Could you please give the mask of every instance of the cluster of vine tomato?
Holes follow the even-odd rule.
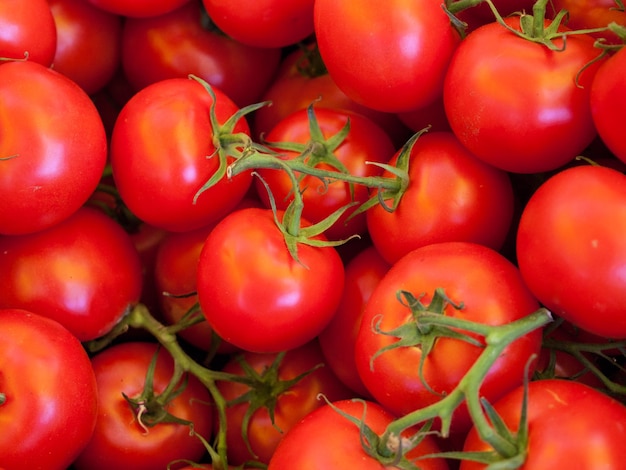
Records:
[[[459,0],[455,1],[301,0],[2,0],[0,8],[0,350],[0,469],[294,469],[435,469],[514,468],[623,469],[626,432],[626,242],[626,143],[623,111],[626,107],[626,15],[623,2],[610,0]]]

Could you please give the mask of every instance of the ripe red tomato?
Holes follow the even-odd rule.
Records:
[[[336,84],[351,98],[359,103],[377,110],[391,112],[407,111],[428,105],[441,96],[443,88],[443,79],[451,57],[460,40],[460,36],[450,23],[449,18],[439,3],[428,0],[395,0],[383,2],[376,0],[360,0],[348,2],[339,2],[335,0],[316,0],[314,8],[315,32],[321,56]]]
[[[188,376],[184,390],[163,407],[155,407],[149,398],[143,396],[148,368],[155,355],[159,354],[153,376],[153,389],[155,396],[163,392],[173,375],[174,363],[170,355],[155,343],[141,342],[126,342],[109,347],[91,358],[96,378],[100,403],[94,434],[73,465],[78,470],[144,470],[165,469],[170,462],[177,459],[198,460],[204,455],[205,449],[200,439],[192,434],[189,424],[161,422],[150,425],[163,409],[174,417],[193,422],[193,431],[209,441],[212,430],[212,417],[211,396],[207,389],[193,376]],[[132,405],[124,396],[139,403]]]
[[[324,139],[329,139],[340,132],[346,124],[350,121],[350,131],[342,142],[334,149],[329,145],[328,150],[350,174],[361,177],[376,176],[382,174],[382,168],[367,162],[387,163],[394,153],[395,148],[391,140],[384,130],[367,117],[358,114],[326,108],[314,108],[314,114]],[[318,178],[304,175],[300,183],[304,205],[303,216],[312,223],[318,223],[337,210],[354,202],[363,203],[369,199],[370,191],[366,186],[338,181],[322,181]],[[268,185],[277,207],[282,210],[286,209],[293,199],[293,182],[285,170],[261,169],[257,171],[261,178],[256,179],[257,192],[266,207],[271,207],[270,199],[265,185]],[[279,122],[265,138],[271,148],[273,142],[294,142],[304,145],[314,141],[315,136],[311,134],[309,114],[307,108],[296,111]],[[345,211],[339,219],[325,231],[325,236],[332,240],[346,239],[355,234],[364,234],[366,230],[366,218],[365,213],[358,214],[347,220],[354,212],[358,206]],[[326,155],[325,150],[320,150],[309,157],[309,164],[326,170],[340,171],[331,164],[322,160]],[[279,149],[279,158],[289,160],[298,157],[301,153]],[[316,164],[316,159],[320,159],[320,163]]]
[[[562,10],[568,11],[567,20],[567,26],[574,30],[601,28],[605,27],[612,22],[622,26],[626,26],[626,13],[623,7],[619,9],[616,0],[552,0],[548,5],[548,13],[556,14]],[[622,40],[616,34],[609,30],[589,32],[589,34],[596,38],[603,38],[610,44],[622,44]]]
[[[311,35],[314,29],[313,22],[313,10],[314,0],[292,0],[288,2],[281,0],[257,0],[241,2],[234,2],[226,0],[202,0],[209,16],[215,23],[220,30],[237,41],[255,47],[268,47],[279,48],[295,44]]]
[[[53,69],[66,76],[79,85],[90,95],[102,89],[112,78],[120,63],[122,20],[120,16],[105,11],[96,7],[84,0],[48,0],[55,21],[57,34],[57,43],[54,59]],[[97,50],[97,54],[92,53]]]
[[[226,36],[214,28],[206,27],[200,2],[190,2],[167,14],[146,18],[130,18],[125,21],[123,31],[121,49],[123,71],[135,90],[139,90],[150,84],[169,78],[185,77],[191,73],[197,75],[222,91],[241,107],[257,102],[271,81],[280,62],[281,50],[277,48],[263,48],[244,45]],[[250,80],[250,76],[254,76],[254,80]]]
[[[0,237],[0,308],[23,308],[58,321],[83,342],[106,334],[140,297],[142,280],[141,263],[136,249],[127,233],[113,220],[97,209],[83,207],[66,220],[50,228],[33,234]]]
[[[566,380],[540,380],[528,384],[528,444],[526,448],[526,458],[519,470],[544,470],[558,468],[603,469],[618,469],[623,467],[623,443],[626,438],[626,407],[616,400],[586,385]],[[496,410],[512,433],[518,431],[522,407],[523,387],[519,387],[494,404]],[[492,448],[481,441],[473,428],[467,437],[463,451],[488,451]],[[464,460],[461,464],[461,470],[474,470],[487,468],[483,465]]]
[[[191,1],[189,0],[134,0],[129,2],[128,0],[86,0],[98,8],[111,13],[126,17],[152,17],[168,13]]]
[[[420,345],[399,347],[383,352],[371,360],[380,349],[400,340],[396,337],[377,333],[372,326],[377,322],[382,331],[390,331],[404,324],[415,321],[409,308],[397,299],[398,290],[408,291],[428,306],[437,288],[442,288],[449,299],[458,305],[463,304],[461,310],[446,304],[443,314],[491,325],[505,324],[521,318],[537,310],[539,305],[526,286],[517,268],[499,253],[487,247],[473,243],[451,242],[433,244],[416,249],[396,262],[375,288],[365,308],[355,348],[356,362],[361,379],[374,398],[383,406],[399,416],[434,403],[444,394],[453,390],[481,353],[482,348],[457,339],[440,337],[423,363],[423,382],[419,376],[419,365],[422,353]],[[540,351],[542,334],[539,329],[512,342],[490,369],[481,387],[481,395],[492,402],[522,383],[529,358]],[[454,412],[451,429],[455,432],[464,432],[472,425],[466,408],[464,404]]]
[[[1,309],[0,314],[0,391],[3,399],[0,405],[0,426],[3,431],[0,435],[0,465],[8,470],[46,469],[55,470],[65,470],[88,443],[95,427],[98,405],[98,398],[95,376],[88,357],[80,342],[65,328],[55,321],[24,310],[12,309]]]
[[[30,233],[47,228],[67,218],[85,203],[98,184],[107,159],[107,144],[104,126],[96,108],[85,92],[76,84],[66,77],[36,62],[26,61],[4,63],[0,68],[0,127],[2,131],[0,142],[0,210],[0,234],[19,234]]]
[[[592,116],[598,133],[603,142],[617,158],[626,164],[626,140],[623,135],[622,117],[619,112],[626,106],[626,48],[621,48],[600,67],[595,76],[591,88],[591,96],[590,94]]]
[[[470,33],[458,48],[447,70],[444,86],[444,106],[451,128],[461,143],[479,158],[496,167],[512,172],[535,173],[553,170],[571,161],[590,144],[596,135],[591,115],[589,97],[592,79],[601,62],[589,63],[600,54],[592,37],[585,35],[569,35],[567,41],[567,48],[553,52],[544,45],[519,37],[497,22],[492,22]],[[509,27],[520,30],[519,15],[505,19]],[[554,39],[556,47],[563,47],[563,39]]]
[[[248,400],[226,407],[226,439],[228,460],[230,464],[239,465],[251,460],[256,460],[267,464],[283,436],[306,415],[325,403],[317,395],[322,394],[330,401],[351,398],[351,392],[333,373],[326,365],[318,342],[314,340],[300,347],[287,351],[277,367],[273,368],[273,364],[277,359],[278,353],[265,354],[245,352],[240,356],[233,356],[221,370],[226,373],[246,377],[246,369],[250,368],[263,378],[256,388],[234,381],[219,381],[217,385],[220,392],[227,401],[236,400],[248,393]],[[260,406],[250,417],[246,428],[248,441],[253,454],[250,453],[242,436],[244,418],[251,406]],[[287,389],[281,390],[282,383],[291,381],[315,368],[317,368]],[[267,407],[272,407],[273,417]],[[246,364],[245,369],[241,361]]]
[[[287,248],[284,235],[276,224],[271,209],[248,208],[233,212],[220,221],[206,239],[199,259],[197,287],[199,302],[206,319],[220,337],[244,350],[259,352],[276,352],[291,349],[304,344],[318,335],[331,319],[340,301],[344,283],[344,268],[340,257],[334,247],[320,247],[298,244],[299,262],[294,259]],[[280,222],[283,218],[283,212],[279,210],[276,216]],[[303,218],[303,227],[310,224]]]
[[[458,241],[479,243],[499,251],[503,245],[512,221],[514,209],[514,195],[510,179],[506,173],[481,161],[464,148],[451,132],[434,132],[420,136],[412,148],[409,158],[409,184],[398,206],[393,212],[389,212],[380,204],[369,209],[366,213],[368,231],[375,247],[388,263],[393,263],[412,250],[431,243]],[[389,164],[394,165],[397,160],[397,153]],[[391,172],[385,171],[382,176],[392,177]]]
[[[521,273],[532,292],[546,307],[582,329],[601,336],[612,338],[626,338],[626,317],[622,306],[626,303],[626,282],[622,273],[626,262],[626,247],[623,242],[623,235],[626,230],[626,175],[606,167],[584,165],[561,171],[542,184],[529,200],[522,213],[517,235],[517,257]]]
[[[385,466],[374,457],[365,453],[358,426],[350,421],[329,405],[324,405],[306,416],[287,433],[279,444],[268,466],[268,470],[280,470],[291,468],[302,470],[324,469],[329,470],[357,469],[362,470],[381,470],[398,467]],[[380,435],[394,418],[391,414],[374,401],[364,401],[342,400],[332,404],[343,412],[359,420],[363,419],[373,432]],[[406,454],[407,460],[416,459],[421,456],[440,451],[434,436],[425,436],[418,446]],[[448,470],[448,465],[443,458],[428,458],[413,461],[421,470]]]
[[[243,198],[251,184],[251,175],[247,172],[230,179],[222,178],[216,185],[205,191],[194,201],[195,195],[219,168],[218,156],[211,157],[216,151],[213,140],[215,134],[209,115],[213,100],[201,84],[194,79],[174,78],[155,83],[141,90],[131,98],[121,111],[113,131],[110,156],[114,179],[121,197],[130,210],[143,221],[170,231],[187,231],[212,224],[232,210]],[[215,110],[217,120],[223,125],[239,108],[218,88],[213,88],[216,97]],[[236,123],[233,133],[249,134],[249,127],[243,118]]]
[[[51,66],[57,45],[57,33],[54,18],[47,0],[5,0],[0,3],[0,29],[3,33],[0,37],[0,58],[21,60],[27,57],[29,61],[40,63],[46,67]]]

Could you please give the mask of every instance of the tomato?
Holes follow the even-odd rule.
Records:
[[[222,178],[217,184],[205,191],[194,201],[195,195],[217,170],[219,165],[216,153],[213,139],[217,130],[213,128],[208,114],[213,100],[200,83],[194,80],[182,78],[172,78],[155,83],[137,92],[123,107],[113,130],[110,156],[114,179],[121,197],[130,210],[143,221],[170,231],[182,231],[191,230],[212,224],[232,210],[245,195],[251,183],[251,173],[243,173],[231,179]],[[213,88],[216,97],[215,110],[217,120],[222,124],[239,109],[220,89]],[[246,121],[242,118],[235,126],[233,133],[250,134]]]
[[[331,321],[318,337],[326,362],[340,380],[361,396],[366,397],[370,395],[357,372],[354,354],[355,345],[364,309],[373,291],[390,267],[374,247],[370,245],[362,250],[345,264],[345,281],[341,302]]]
[[[266,354],[246,352],[229,360],[221,370],[226,373],[245,377],[247,367],[263,378],[252,387],[235,381],[219,381],[217,385],[220,392],[227,401],[236,400],[248,393],[246,401],[231,405],[226,408],[226,437],[228,462],[237,465],[252,460],[268,463],[282,437],[304,416],[325,403],[317,396],[322,393],[330,401],[349,398],[351,393],[326,365],[319,344],[315,340],[300,347],[287,351],[281,360],[276,353]],[[246,429],[252,455],[248,449],[242,436],[245,414],[254,409],[249,419]],[[286,389],[287,383],[310,371],[313,371]],[[270,413],[270,407],[273,412],[273,419]],[[277,367],[272,365],[278,361]]]
[[[573,30],[586,29],[603,28],[613,22],[622,26],[626,26],[626,14],[623,8],[619,9],[617,2],[614,0],[554,0],[549,3],[548,13],[556,14],[562,10],[567,10],[567,26]],[[622,44],[622,40],[616,34],[608,30],[590,32],[589,34],[596,38],[603,38],[608,44]]]
[[[626,57],[626,48],[622,48],[607,60],[600,68],[596,74],[592,83],[590,96],[592,117],[599,135],[603,142],[617,158],[626,164],[626,142],[620,132],[620,126],[621,120],[619,112],[626,104]]]
[[[344,268],[340,257],[333,247],[317,247],[299,243],[297,247],[298,262],[293,258],[286,245],[284,236],[275,222],[273,213],[270,209],[248,208],[233,212],[220,221],[206,239],[199,259],[197,286],[199,302],[206,319],[220,337],[244,350],[259,352],[276,352],[291,349],[304,344],[318,335],[331,319],[339,303],[344,283]],[[277,220],[282,221],[284,213],[278,210]],[[309,223],[303,218],[302,225],[306,227]]]
[[[126,17],[149,17],[161,15],[168,13],[191,1],[189,0],[134,0],[130,2],[126,0],[86,0],[98,8],[111,13]]]
[[[362,177],[377,176],[383,172],[381,168],[368,162],[386,163],[394,154],[395,148],[389,136],[374,122],[364,116],[333,109],[315,108],[313,112],[324,139],[329,140],[341,131],[349,120],[350,130],[344,140],[334,149],[331,143],[309,155],[309,164],[318,168],[339,171],[334,165],[335,157],[349,174]],[[339,209],[353,202],[361,204],[369,199],[369,190],[366,186],[338,181],[322,181],[318,178],[304,175],[300,182],[304,205],[303,216],[312,223],[318,223]],[[311,131],[309,113],[305,108],[291,114],[279,122],[266,137],[267,143],[271,148],[273,142],[296,142],[304,146],[316,142],[321,143]],[[285,170],[261,169],[257,171],[261,178],[255,180],[258,194],[266,206],[271,207],[268,191],[264,186],[267,184],[279,209],[285,210],[293,198],[293,182]],[[325,231],[325,236],[332,240],[346,239],[355,234],[364,234],[366,230],[366,220],[365,213],[353,215],[358,206],[347,210],[332,226]],[[279,149],[279,158],[287,160],[297,158],[301,153]]]
[[[365,453],[358,426],[329,405],[325,405],[310,413],[291,429],[280,442],[268,466],[268,470],[280,470],[288,468],[303,470],[323,469],[328,470],[356,469],[363,470],[380,470],[399,467],[385,466],[374,457]],[[376,402],[344,400],[333,403],[340,411],[365,422],[375,434],[382,434],[388,424],[393,420],[393,416]],[[414,459],[427,454],[439,452],[439,448],[433,436],[425,436],[422,442],[406,455],[407,459]],[[414,461],[419,468],[425,470],[446,470],[448,466],[443,458],[428,458]]]
[[[35,469],[65,470],[88,443],[95,427],[98,404],[98,399],[95,376],[88,357],[79,340],[56,321],[24,310],[14,309],[1,309],[0,315],[0,393],[3,397],[0,407],[0,425],[3,430],[0,436],[0,465],[8,470]]]
[[[111,80],[120,62],[120,54],[122,23],[121,17],[102,10],[83,0],[47,0],[55,20],[57,35],[57,43],[53,66],[56,71],[66,76],[82,87],[85,92],[91,95],[100,90]],[[92,53],[98,51],[97,55]]]
[[[202,0],[208,14],[222,32],[241,43],[256,47],[268,47],[279,48],[295,44],[311,35],[314,29],[313,22],[313,8],[314,0],[292,0],[288,2],[281,0],[253,0],[234,2],[226,0]]]
[[[596,135],[591,115],[589,100],[592,79],[601,61],[590,64],[599,54],[592,37],[585,35],[570,35],[567,39],[567,47],[553,52],[544,45],[519,37],[497,22],[492,22],[470,33],[458,48],[447,70],[444,86],[444,106],[451,128],[461,143],[479,158],[492,165],[510,172],[535,173],[554,170],[571,161],[590,144]],[[506,25],[520,31],[520,17],[514,16],[506,19]],[[559,38],[553,40],[556,47],[563,48],[563,40]]]
[[[0,3],[0,29],[3,33],[0,37],[0,58],[20,60],[26,58],[30,61],[42,64],[47,67],[51,65],[54,57],[57,44],[57,32],[53,15],[47,0],[5,0]]]
[[[98,184],[107,159],[107,144],[105,131],[97,109],[83,90],[68,78],[34,61],[4,63],[0,68],[0,126],[2,133],[0,148],[0,222],[0,234],[22,234],[35,232],[49,227],[67,218],[85,203]]]
[[[447,303],[442,314],[491,325],[505,324],[523,317],[537,310],[539,305],[526,286],[517,268],[499,253],[482,245],[464,242],[434,243],[417,249],[397,261],[380,281],[366,305],[356,343],[355,354],[359,375],[374,398],[393,413],[399,416],[434,403],[444,394],[451,392],[480,355],[482,348],[464,341],[443,337],[438,338],[435,345],[423,362],[423,382],[418,374],[422,351],[419,345],[396,347],[373,357],[382,348],[401,340],[394,336],[379,334],[373,328],[374,322],[378,323],[381,331],[390,331],[408,322],[414,322],[410,309],[400,302],[396,295],[399,290],[407,291],[417,297],[421,296],[421,303],[428,305],[437,288],[442,288],[449,299],[457,305],[464,304],[459,310]],[[522,383],[529,358],[540,351],[542,335],[538,329],[512,342],[490,369],[480,389],[481,396],[493,401]],[[465,404],[454,411],[451,428],[453,432],[464,432],[471,424]]]
[[[0,237],[0,277],[3,281],[0,285],[0,308],[23,308],[58,321],[82,341],[94,339],[107,333],[120,319],[129,307],[138,301],[141,291],[141,263],[136,249],[128,235],[116,222],[96,209],[85,207],[80,209],[68,219],[50,228],[33,234]]]
[[[614,399],[586,385],[571,381],[553,379],[531,382],[528,387],[528,444],[526,448],[526,458],[520,470],[545,470],[555,468],[577,468],[589,470],[602,469],[618,469],[623,467],[623,451],[621,446],[626,436],[626,407]],[[519,387],[494,404],[496,410],[513,433],[519,428],[520,414],[522,407],[523,387]],[[475,430],[471,430],[465,442],[464,451],[487,451],[492,449],[480,440]],[[462,460],[461,470],[485,469],[487,466]]]
[[[316,0],[314,10],[315,32],[322,59],[335,82],[350,98],[364,105],[381,111],[394,112],[407,111],[428,105],[441,96],[445,72],[452,55],[460,40],[447,15],[438,3],[427,0],[395,0],[384,2],[373,0],[362,0],[347,2],[338,2],[334,0]]]
[[[409,158],[409,184],[398,206],[392,213],[379,204],[366,211],[367,227],[373,244],[388,263],[393,263],[413,249],[432,243],[452,241],[462,241],[479,243],[497,250],[502,247],[510,227],[514,210],[514,200],[511,182],[507,174],[479,160],[462,146],[451,132],[434,132],[421,135],[413,146]],[[390,162],[394,166],[397,161],[398,153]],[[392,177],[391,173],[387,171],[382,176]]]
[[[277,48],[264,48],[247,46],[228,37],[205,23],[201,5],[197,2],[190,2],[167,14],[148,18],[130,18],[125,21],[122,39],[122,64],[125,75],[136,91],[162,79],[185,77],[191,73],[202,78],[225,93],[241,107],[259,101],[262,94],[269,85],[280,62],[281,50]],[[249,76],[254,76],[255,80],[250,80]]]
[[[603,167],[586,165],[574,167],[557,173],[540,186],[527,203],[522,213],[517,235],[517,257],[521,273],[532,292],[547,308],[580,328],[601,336],[613,338],[626,338],[626,319],[623,308],[626,298],[625,281],[621,271],[626,262],[626,247],[623,242],[623,234],[626,229],[626,176],[618,171]]]
[[[467,24],[466,32],[468,33],[481,26],[492,22],[496,19],[494,14],[489,6],[486,2],[481,2],[476,5],[460,12],[455,16]],[[522,13],[531,14],[535,0],[492,0],[493,5],[501,16],[504,17],[518,13]]]
[[[450,127],[448,122],[443,103],[443,97],[424,107],[397,114],[402,123],[415,132],[419,132],[428,127],[430,131],[450,131]]]
[[[163,407],[154,406],[153,398],[142,395],[146,386],[146,376],[151,360],[158,354],[153,376],[153,390],[155,396],[163,392],[173,375],[174,364],[170,355],[156,344],[145,342],[126,342],[109,347],[91,358],[97,383],[100,403],[94,434],[89,443],[73,464],[77,470],[88,469],[151,470],[165,467],[175,459],[199,460],[204,454],[205,449],[201,439],[190,433],[190,424],[161,422],[151,423],[163,410],[173,416],[193,423],[193,431],[208,440],[211,434],[212,419],[211,396],[207,389],[193,376],[188,376],[186,384],[177,383],[185,388]],[[132,404],[124,396],[137,402]]]

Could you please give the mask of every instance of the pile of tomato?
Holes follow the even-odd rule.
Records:
[[[626,141],[626,12],[620,0],[290,0],[1,0],[0,15],[0,470],[381,469],[569,468],[623,470],[626,429]]]

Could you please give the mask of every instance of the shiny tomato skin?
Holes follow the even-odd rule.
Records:
[[[375,0],[362,0],[347,2],[338,2],[334,0],[316,0],[314,11],[315,33],[322,59],[337,85],[351,98],[359,103],[380,111],[393,112],[407,111],[428,105],[441,96],[444,75],[451,57],[460,40],[460,36],[451,25],[449,18],[439,4],[428,0],[397,0],[382,2]]]
[[[0,277],[3,281],[0,285],[0,308],[23,308],[58,321],[82,341],[94,339],[107,333],[119,320],[129,307],[138,301],[141,293],[142,281],[141,263],[137,251],[128,234],[113,220],[97,209],[83,207],[66,220],[50,228],[33,234],[0,237]]]
[[[107,159],[107,143],[105,130],[97,109],[86,93],[74,82],[55,71],[35,62],[5,62],[0,68],[0,127],[2,131],[0,142],[0,216],[0,234],[21,234],[32,233],[49,227],[67,218],[85,203],[98,184]]]
[[[365,453],[362,447],[358,427],[330,406],[326,404],[306,416],[288,432],[279,444],[268,466],[268,470],[281,470],[295,467],[299,470],[341,470],[348,469],[371,470],[384,470],[389,468]],[[362,419],[376,434],[381,435],[394,416],[374,401],[340,400],[331,404],[343,412],[358,419]],[[407,458],[416,458],[422,455],[439,452],[440,450],[433,436],[425,436],[422,442],[414,449],[407,454]],[[432,458],[415,461],[421,470],[447,470],[448,466],[445,460],[440,458]]]
[[[96,7],[108,12],[126,17],[152,17],[168,13],[181,6],[191,1],[189,0],[135,0],[131,1],[123,0],[86,0]]]
[[[623,136],[623,127],[620,112],[626,105],[626,58],[626,51],[624,47],[613,54],[600,68],[597,72],[592,83],[590,99],[592,116],[600,139],[619,160],[626,163],[626,142]]]
[[[97,381],[100,405],[93,437],[73,465],[78,470],[101,470],[114,468],[120,470],[152,470],[166,467],[172,461],[178,459],[199,460],[204,454],[205,449],[199,438],[190,434],[189,425],[175,423],[159,423],[144,430],[140,425],[137,413],[126,400],[123,394],[132,399],[139,397],[143,391],[147,370],[154,355],[159,353],[153,379],[154,390],[157,395],[164,390],[173,374],[174,366],[171,356],[163,349],[159,349],[157,343],[141,342],[127,342],[112,346],[96,354],[91,360]],[[179,418],[193,422],[194,431],[209,441],[211,435],[212,417],[211,396],[207,389],[193,376],[189,376],[185,390],[166,405],[166,411]]]
[[[211,188],[202,193],[194,203],[195,195],[220,166],[217,158],[208,158],[216,152],[212,141],[214,133],[209,117],[209,110],[213,100],[201,84],[192,79],[172,78],[155,83],[139,91],[129,100],[121,111],[113,130],[110,156],[114,179],[122,199],[132,212],[143,221],[170,231],[187,231],[214,223],[233,209],[243,198],[251,183],[251,173],[243,173],[229,180],[224,178]],[[213,87],[216,98],[216,114],[219,122],[223,123],[239,109],[221,90]],[[240,119],[233,132],[250,133],[245,119]]]
[[[228,462],[237,466],[249,460],[257,460],[267,464],[283,436],[307,414],[323,405],[324,401],[318,397],[321,393],[330,401],[350,398],[353,394],[333,373],[327,366],[317,341],[314,340],[304,345],[287,351],[278,368],[278,380],[283,381],[291,380],[318,367],[287,390],[276,397],[273,423],[268,410],[264,407],[257,410],[252,415],[247,428],[249,442],[254,455],[249,453],[242,436],[242,423],[249,406],[248,402],[228,406],[226,410],[226,433]],[[244,377],[244,371],[239,360],[241,359],[260,375],[276,360],[277,353],[266,354],[245,352],[240,356],[233,356],[220,371]],[[250,387],[234,381],[219,381],[216,386],[227,401],[233,400],[250,391]]]
[[[0,392],[5,395],[6,401],[0,408],[0,425],[4,431],[0,434],[0,465],[7,470],[65,470],[88,443],[95,427],[98,405],[98,397],[95,377],[89,358],[78,339],[56,321],[22,309],[0,309]]]
[[[390,267],[374,247],[369,245],[345,263],[345,281],[341,302],[331,321],[318,337],[326,362],[338,378],[360,396],[369,397],[370,393],[363,384],[356,367],[354,351],[364,309],[373,291]]]
[[[87,94],[91,95],[102,89],[112,78],[120,63],[122,21],[122,17],[97,8],[85,0],[48,0],[55,21],[57,33],[57,45],[54,57],[53,68],[78,84]],[[92,53],[98,51],[97,55]]]
[[[0,31],[4,31],[0,39],[0,57],[4,59],[13,59],[22,60],[26,57],[31,61],[38,63],[48,68],[52,63],[57,45],[57,33],[54,18],[47,0],[5,0],[0,3]]]
[[[413,250],[395,263],[375,288],[365,308],[355,348],[356,362],[359,374],[365,385],[375,399],[393,413],[399,416],[431,404],[440,399],[442,394],[451,392],[482,352],[482,348],[454,339],[440,337],[423,364],[423,377],[435,393],[425,387],[417,372],[422,350],[415,346],[395,348],[378,355],[370,365],[374,354],[382,348],[398,341],[395,337],[376,333],[372,327],[374,320],[379,321],[381,331],[389,331],[411,320],[410,310],[396,299],[397,290],[405,290],[416,296],[424,295],[421,302],[427,306],[436,288],[443,288],[450,301],[465,305],[459,311],[448,304],[444,311],[445,315],[492,325],[505,324],[523,317],[537,310],[540,305],[525,285],[517,268],[499,253],[482,245],[464,242],[449,242],[429,245]],[[536,330],[511,343],[490,369],[481,387],[481,396],[493,401],[522,383],[526,367],[531,355],[540,352],[542,334],[540,330]],[[455,410],[451,428],[454,433],[467,431],[471,423],[465,404]]]
[[[277,48],[263,48],[244,45],[214,29],[203,26],[202,7],[198,2],[190,2],[167,14],[148,18],[128,18],[124,24],[121,47],[122,67],[125,75],[136,91],[162,79],[184,77],[191,73],[202,78],[225,93],[239,106],[245,106],[260,101],[261,95],[270,83],[281,59],[281,50]],[[251,75],[255,76],[254,80],[248,79]]]
[[[344,264],[334,247],[314,247],[303,244],[298,245],[299,263],[288,252],[283,234],[276,225],[272,211],[268,209],[248,208],[233,212],[220,221],[206,239],[199,260],[197,285],[199,302],[207,321],[221,338],[244,350],[256,352],[278,352],[300,346],[313,339],[329,322],[339,303],[344,283]],[[276,216],[280,222],[284,215],[279,210]],[[302,219],[303,226],[309,225],[306,220]]]
[[[314,111],[316,120],[325,138],[328,139],[340,132],[345,125],[350,121],[350,130],[344,141],[332,152],[346,168],[348,173],[360,177],[378,176],[383,172],[381,167],[366,162],[387,163],[396,151],[392,141],[382,128],[365,116],[340,110],[319,107],[315,107]],[[320,222],[337,210],[354,202],[361,204],[368,200],[371,193],[366,186],[338,181],[323,182],[319,179],[311,176],[303,176],[300,185],[304,203],[303,216],[312,223]],[[292,194],[293,182],[285,170],[261,169],[257,171],[261,177],[255,180],[257,192],[267,208],[272,207],[265,183],[269,186],[274,202],[279,209],[285,210],[293,198]],[[272,147],[272,142],[293,142],[305,145],[312,141],[308,111],[302,108],[282,119],[265,137],[268,146]],[[354,235],[363,235],[366,231],[366,213],[357,214],[348,220],[358,206],[349,209],[331,226],[324,233],[329,240],[342,240]],[[298,157],[299,152],[280,150],[278,158],[289,160]],[[328,170],[337,170],[330,165],[322,163],[315,166]]]
[[[526,459],[519,470],[548,470],[556,468],[576,468],[588,470],[610,469],[615,470],[623,468],[623,443],[626,438],[626,407],[616,400],[591,387],[573,381],[552,379],[530,382],[528,389],[528,412],[529,436]],[[493,405],[510,430],[514,432],[518,429],[522,407],[523,387],[519,387],[500,399]],[[478,438],[476,431],[472,429],[466,439],[463,451],[486,451],[492,449]],[[460,470],[477,470],[487,466],[462,460]]]
[[[554,170],[570,162],[592,142],[596,135],[591,115],[589,97],[592,79],[602,60],[593,62],[599,54],[592,37],[585,35],[570,35],[567,39],[567,47],[562,51],[551,51],[546,46],[519,37],[496,21],[481,27],[469,34],[456,51],[446,72],[443,97],[445,110],[451,128],[461,143],[479,158],[498,168],[514,173],[536,173]],[[506,18],[507,26],[519,30],[519,16]],[[562,46],[562,40],[554,39],[555,46]]]
[[[366,211],[367,228],[373,244],[388,263],[393,263],[412,250],[433,243],[460,241],[477,243],[499,250],[503,245],[511,225],[514,209],[514,194],[510,178],[505,172],[483,162],[468,151],[451,132],[434,132],[421,135],[412,148],[409,160],[409,184],[398,206],[392,213],[379,204]],[[391,172],[385,171],[382,176],[392,177]],[[395,164],[398,152],[389,164]]]
[[[516,247],[518,264],[526,283],[539,301],[556,314],[584,330],[597,335],[610,338],[626,338],[626,317],[623,306],[626,302],[626,285],[621,273],[626,261],[626,248],[623,242],[623,235],[626,230],[626,176],[618,171],[600,166],[583,165],[560,171],[542,184],[529,200],[522,213],[517,234]]]

